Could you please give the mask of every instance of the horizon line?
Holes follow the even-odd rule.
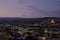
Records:
[[[60,17],[27,17],[30,18],[60,18]],[[26,17],[0,17],[1,18],[28,18]]]

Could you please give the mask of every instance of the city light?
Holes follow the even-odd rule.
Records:
[[[46,40],[46,37],[41,38],[44,40]]]

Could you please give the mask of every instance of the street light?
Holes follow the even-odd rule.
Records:
[[[46,40],[46,37],[41,38],[44,40]]]

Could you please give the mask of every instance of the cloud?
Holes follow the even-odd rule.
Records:
[[[37,14],[41,14],[41,13],[45,15],[52,16],[60,16],[60,10],[50,10],[52,11],[47,10],[39,9],[36,7],[31,5],[27,5],[27,7],[37,12]]]
[[[30,8],[40,13],[46,12],[44,10],[40,9],[37,8],[37,7],[30,5],[25,6],[29,8]]]
[[[24,0],[19,0],[18,3],[19,4],[23,4]]]
[[[50,9],[52,10],[48,9],[49,10],[45,9],[41,9],[37,8],[36,4],[35,6],[31,4],[28,5],[27,3],[25,6],[24,1],[25,0],[22,0],[18,3],[22,4],[25,8],[26,7],[28,11],[33,11],[29,13],[31,14],[28,13],[28,14],[33,16],[34,14],[38,16],[40,15],[41,16],[59,16],[60,18],[60,10],[56,10],[58,9],[54,10]],[[59,8],[60,8],[60,7],[59,6]],[[54,9],[54,8],[53,7],[53,9]]]

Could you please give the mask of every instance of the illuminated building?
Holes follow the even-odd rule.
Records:
[[[50,22],[53,26],[55,23],[55,19],[51,19]]]

